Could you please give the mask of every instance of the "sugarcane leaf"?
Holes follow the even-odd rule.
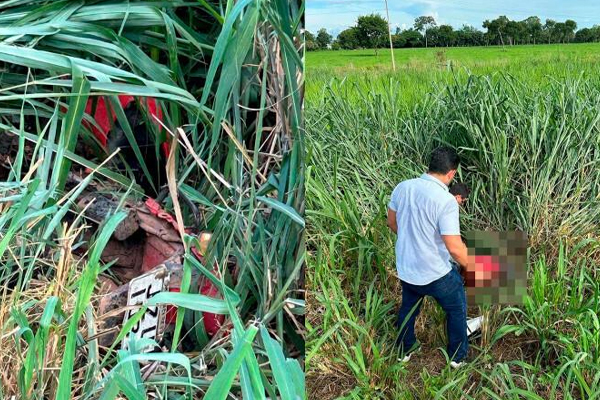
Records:
[[[251,345],[258,330],[257,326],[250,326],[243,335],[231,354],[229,354],[225,362],[215,377],[205,395],[206,398],[218,400],[226,400],[233,382],[247,353],[251,351],[252,349]]]
[[[299,224],[303,229],[305,225],[304,220],[293,207],[292,207],[272,198],[261,196],[256,196],[257,200],[258,200],[289,217],[291,219],[298,224]]]
[[[267,352],[277,387],[282,399],[283,400],[293,400],[302,399],[304,392],[298,392],[303,387],[298,382],[297,369],[288,370],[289,364],[287,364],[286,359],[281,348],[281,344],[271,338],[268,332],[264,326],[261,326],[261,336]]]
[[[228,314],[228,309],[223,300],[217,299],[199,294],[168,292],[161,292],[153,296],[148,300],[147,305],[152,306],[162,304],[170,304],[191,310],[214,313],[215,314]]]
[[[76,64],[72,64],[72,73],[73,79],[72,96],[70,99],[66,116],[63,120],[63,128],[61,133],[64,137],[64,150],[70,152],[74,151],[80,129],[80,125],[84,112],[90,88],[89,82],[83,75],[81,70]],[[67,176],[71,166],[70,160],[66,158],[61,159],[60,170],[58,177],[57,190],[62,191],[66,182]]]

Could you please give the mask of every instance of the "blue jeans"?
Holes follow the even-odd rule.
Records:
[[[447,352],[451,359],[456,362],[463,360],[467,354],[468,346],[466,316],[466,298],[462,278],[457,269],[453,268],[448,274],[426,285],[413,285],[402,281],[402,303],[398,313],[398,318],[396,325],[400,330],[397,342],[402,352],[406,352],[412,349],[416,342],[414,331],[415,320],[419,313],[423,297],[427,295],[432,296],[446,313],[448,341]]]

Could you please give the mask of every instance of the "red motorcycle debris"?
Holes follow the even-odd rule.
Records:
[[[162,291],[180,291],[184,248],[174,217],[161,207],[160,200],[150,198],[143,203],[126,203],[124,209],[128,215],[116,229],[101,257],[105,263],[113,262],[109,272],[115,279],[102,277],[102,297],[99,302],[100,330],[97,335],[102,346],[110,346],[116,337],[119,327],[138,309],[132,306],[143,304],[153,295]],[[94,118],[96,125],[84,122],[105,149],[109,150],[112,141],[119,140],[114,128],[119,126],[114,109],[104,97],[88,99],[85,112]],[[164,332],[175,323],[176,307],[151,307],[132,330],[132,334],[160,340]],[[101,222],[109,212],[117,208],[117,200],[95,193],[90,193],[79,199],[79,206],[86,209],[85,214],[90,220]],[[132,111],[138,104],[145,109],[160,132],[163,115],[157,101],[152,98],[137,98],[127,95],[119,95],[118,99],[127,116],[134,115]],[[225,321],[224,316],[210,313],[203,313],[203,325],[208,336],[212,337],[218,333]],[[216,298],[222,298],[219,290],[210,280],[195,273],[193,278],[200,294]],[[202,249],[192,249],[192,253],[205,265],[204,253],[212,235],[207,232],[197,234]],[[160,144],[165,158],[169,155],[169,143],[165,141]],[[132,126],[139,122],[139,118],[133,118]],[[196,209],[194,217],[197,224],[198,218]],[[218,276],[216,266],[212,273]],[[186,233],[194,234],[189,228]]]

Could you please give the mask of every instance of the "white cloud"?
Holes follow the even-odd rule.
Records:
[[[318,10],[312,11],[309,16],[307,11],[306,20],[306,29],[311,32],[315,33],[321,28],[325,27],[328,31],[330,33],[335,36],[343,30],[355,24],[357,18],[360,13],[355,14],[341,14],[338,16],[332,15],[328,9],[326,9],[320,14]]]

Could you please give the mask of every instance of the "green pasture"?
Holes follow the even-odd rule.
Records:
[[[473,68],[485,67],[491,64],[501,65],[532,61],[539,62],[551,62],[562,59],[579,59],[585,61],[594,61],[600,60],[600,43],[520,45],[512,46],[455,47],[447,48],[440,47],[432,48],[406,48],[394,50],[394,58],[399,69],[435,66],[440,63],[441,52],[445,59],[458,66],[467,66]],[[386,49],[379,49],[376,56],[374,49],[344,50],[333,50],[307,52],[306,63],[308,71],[320,67],[350,69],[391,67],[390,48]]]

